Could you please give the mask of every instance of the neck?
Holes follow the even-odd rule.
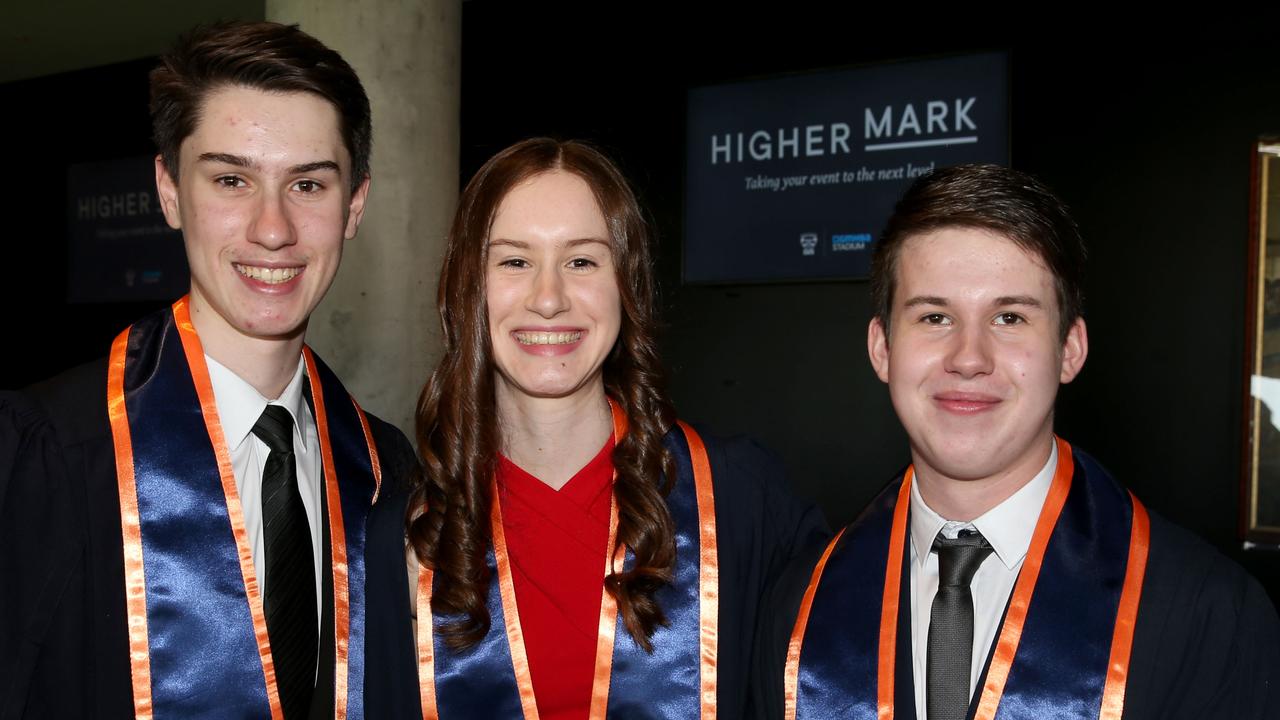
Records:
[[[562,487],[597,454],[613,431],[611,412],[601,382],[592,388],[565,398],[536,398],[513,390],[499,377],[496,383],[496,402],[502,437],[502,451],[511,461],[557,491]]]
[[[949,477],[926,464],[917,456],[913,457],[913,468],[921,497],[928,506],[946,520],[961,522],[971,522],[1002,503],[1035,478],[1051,455],[1053,439],[1051,434],[1048,440],[1020,461],[992,476],[976,479],[964,479]]]
[[[191,309],[192,322],[200,339],[203,352],[230,370],[253,387],[265,398],[277,399],[293,378],[300,360],[303,338],[301,331],[287,338],[260,338],[246,337],[210,319],[210,310],[200,311],[194,305]]]

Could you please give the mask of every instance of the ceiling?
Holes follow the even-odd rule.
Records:
[[[7,82],[136,59],[159,54],[183,31],[197,24],[222,19],[260,19],[264,17],[265,0],[185,0],[181,2],[163,2],[156,0],[102,3],[91,0],[11,0],[0,4],[0,82]]]

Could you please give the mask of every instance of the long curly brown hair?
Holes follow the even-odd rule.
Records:
[[[617,542],[632,551],[632,568],[604,578],[629,635],[643,648],[652,652],[651,635],[668,622],[654,594],[672,578],[676,551],[671,514],[664,500],[674,476],[674,463],[661,441],[676,419],[664,389],[664,373],[655,338],[658,321],[648,226],[633,192],[617,167],[599,151],[582,142],[535,138],[507,147],[484,164],[465,187],[452,224],[438,287],[438,305],[443,337],[443,357],[422,390],[416,415],[416,438],[423,469],[414,484],[407,522],[408,537],[420,561],[438,576],[432,599],[432,614],[461,616],[438,627],[449,646],[459,650],[474,645],[488,632],[491,620],[485,602],[491,580],[485,557],[491,541],[491,484],[502,442],[495,406],[494,369],[486,300],[485,265],[490,227],[501,202],[513,188],[540,174],[558,170],[574,174],[589,184],[608,226],[622,309],[620,333],[602,368],[605,390],[627,416],[630,427],[613,451],[618,522]]]

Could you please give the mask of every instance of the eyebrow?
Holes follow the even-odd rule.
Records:
[[[489,241],[488,246],[491,247],[505,245],[527,250],[531,245],[527,242],[518,240],[503,238],[497,238]],[[597,238],[580,238],[567,241],[564,247],[577,247],[585,244],[598,243],[603,245],[607,248],[611,248],[610,242]]]
[[[1039,308],[1043,307],[1043,303],[1035,297],[1027,295],[999,296],[992,301],[992,306],[998,307],[1015,305]],[[904,307],[909,308],[922,305],[926,305],[946,307],[951,303],[944,297],[922,295],[913,297],[904,302]]]
[[[247,157],[226,153],[218,153],[210,152],[208,153],[203,153],[199,156],[198,161],[220,163],[246,168],[254,168],[258,166]]]
[[[1034,297],[1026,295],[1017,295],[1013,296],[1004,296],[996,298],[992,305],[998,306],[1021,305],[1036,308],[1040,308],[1044,305],[1040,300]]]
[[[948,306],[949,302],[944,298],[937,296],[915,296],[904,302],[904,307],[909,308],[922,305]]]
[[[312,173],[323,170],[327,170],[341,175],[340,167],[336,162],[329,160],[320,160],[293,166],[288,171],[289,174],[305,174]]]
[[[259,167],[256,162],[244,156],[227,153],[210,152],[201,154],[197,160],[205,162],[221,163],[248,169],[255,169]],[[341,174],[340,166],[336,162],[329,160],[319,160],[292,166],[286,172],[291,175],[312,173],[322,170],[326,170]]]

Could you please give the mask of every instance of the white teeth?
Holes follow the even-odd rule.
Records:
[[[572,331],[570,332],[517,332],[513,334],[519,343],[526,345],[558,345],[576,342],[583,336],[582,331]]]
[[[245,265],[234,263],[235,269],[243,275],[252,279],[269,284],[278,284],[286,282],[294,278],[300,273],[302,268],[297,267],[285,268],[270,268]]]

